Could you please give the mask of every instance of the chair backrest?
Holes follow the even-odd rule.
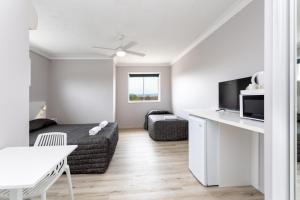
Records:
[[[67,134],[65,133],[57,132],[53,132],[51,133],[47,133],[38,135],[38,136],[35,142],[34,146],[63,146],[67,145]]]
[[[63,146],[67,145],[67,135],[66,133],[56,132],[51,132],[49,133],[39,134],[35,142],[34,146]],[[47,181],[48,179],[48,178],[57,176],[57,175],[61,174],[61,170],[66,164],[67,166],[67,160],[66,158],[60,162],[52,172],[48,174],[44,181]]]
[[[65,167],[67,164],[67,158],[66,158],[56,165],[54,169],[43,178],[36,186],[32,188],[28,188],[24,189],[23,194],[26,199],[29,198],[35,197],[47,191],[56,181],[60,176],[64,173]],[[42,146],[62,146],[67,145],[67,134],[65,133],[57,132],[53,132],[51,133],[47,133],[38,135],[34,145],[35,147]],[[9,192],[7,192],[6,196],[8,197]],[[1,189],[0,191],[0,197],[1,195]]]

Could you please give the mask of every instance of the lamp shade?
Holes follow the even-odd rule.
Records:
[[[116,55],[119,57],[124,57],[126,54],[126,52],[122,50],[118,50],[120,51],[117,51]]]

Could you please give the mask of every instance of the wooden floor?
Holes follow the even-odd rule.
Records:
[[[298,161],[297,166],[296,182],[296,200],[300,200],[300,164]]]
[[[150,139],[145,131],[141,130],[124,130],[120,132],[120,139],[114,157],[108,170],[104,175],[72,175],[76,200],[180,200],[264,200],[263,195],[251,187],[223,188],[214,187],[206,188],[200,185],[191,174],[188,169],[188,144],[186,141],[180,142],[155,142]],[[48,199],[57,200],[64,200],[69,199],[66,179],[64,176],[48,191]]]

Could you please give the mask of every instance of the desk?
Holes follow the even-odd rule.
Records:
[[[198,117],[210,121],[215,124],[219,128],[213,129],[218,131],[218,135],[217,149],[217,154],[216,159],[218,175],[218,184],[220,187],[243,186],[251,185],[263,193],[264,187],[264,182],[263,178],[264,174],[263,157],[264,151],[264,122],[240,118],[239,113],[222,111],[220,112],[213,111],[189,110],[188,112],[190,116]]]
[[[32,188],[38,183],[49,173],[65,158],[74,151],[77,147],[77,145],[73,145],[71,146],[62,146],[40,147],[12,147],[6,148],[0,151],[0,158],[1,162],[0,169],[0,189],[6,189],[10,190],[10,199],[19,200],[23,200],[23,188]]]
[[[190,110],[189,113],[191,115],[211,120],[228,125],[229,125],[243,129],[259,133],[264,134],[264,122],[253,120],[245,119],[241,118],[239,113],[235,112],[219,111],[220,112],[214,111],[200,111]]]

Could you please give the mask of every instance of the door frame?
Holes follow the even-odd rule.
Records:
[[[296,11],[297,0],[265,0],[265,91],[265,157],[265,200],[281,200],[286,199],[295,200],[295,125],[296,115],[295,111],[296,105],[295,98],[296,90],[295,81],[296,51]]]
[[[289,147],[290,153],[290,169],[289,173],[290,177],[290,200],[296,200],[297,198],[296,194],[297,194],[296,188],[297,180],[297,97],[297,85],[298,71],[297,64],[298,66],[297,47],[298,43],[297,24],[297,0],[291,0],[289,9],[290,11],[290,149]]]

